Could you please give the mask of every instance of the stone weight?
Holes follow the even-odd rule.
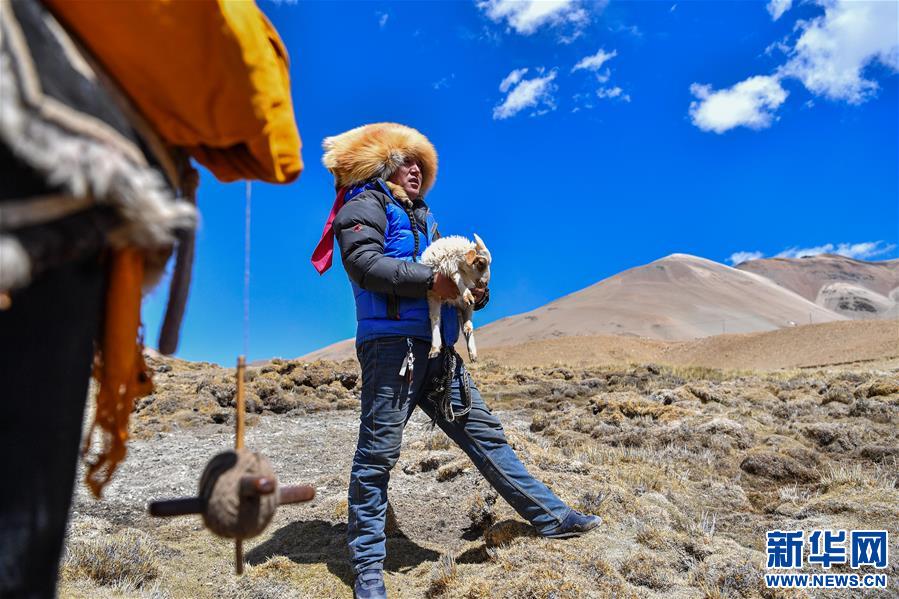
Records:
[[[256,536],[264,530],[271,520],[279,503],[277,492],[264,494],[243,492],[240,481],[245,477],[266,477],[271,479],[277,489],[277,479],[271,464],[262,454],[241,449],[220,453],[209,461],[200,479],[199,496],[205,507],[202,514],[205,525],[216,535],[227,538],[244,539]]]

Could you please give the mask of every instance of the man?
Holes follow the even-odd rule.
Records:
[[[545,537],[573,537],[596,527],[601,519],[572,510],[527,471],[508,444],[500,423],[487,407],[474,384],[466,385],[468,377],[460,359],[452,372],[451,399],[456,415],[466,411],[465,397],[470,398],[470,411],[450,421],[437,416],[430,396],[443,373],[445,355],[427,360],[431,337],[426,296],[429,290],[447,298],[459,293],[451,281],[419,262],[422,251],[437,237],[436,223],[422,197],[434,184],[437,168],[437,154],[429,141],[415,129],[392,123],[379,123],[358,128],[325,140],[324,164],[335,176],[338,193],[333,223],[345,269],[352,283],[357,308],[357,354],[362,370],[361,421],[348,492],[348,541],[356,577],[354,592],[359,599],[387,597],[382,574],[385,551],[385,524],[389,473],[399,457],[403,428],[418,405],[468,456],[499,494]],[[444,305],[443,322],[444,352],[450,351],[458,337],[459,325],[455,309]],[[485,292],[478,303],[483,306],[488,298]]]

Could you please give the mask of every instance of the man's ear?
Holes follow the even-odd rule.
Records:
[[[474,261],[477,256],[477,252],[476,249],[470,249],[465,255],[465,259],[468,265],[472,265]]]

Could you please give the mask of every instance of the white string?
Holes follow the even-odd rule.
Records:
[[[250,263],[251,241],[251,183],[248,179],[246,182],[245,203],[245,233],[244,262],[243,305],[244,312],[243,325],[243,355],[248,357],[249,335],[250,301]]]

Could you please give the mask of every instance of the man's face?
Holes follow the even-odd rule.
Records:
[[[419,198],[422,182],[422,173],[418,164],[413,158],[409,157],[405,161],[394,173],[390,178],[389,181],[403,188],[409,198],[413,200]]]

